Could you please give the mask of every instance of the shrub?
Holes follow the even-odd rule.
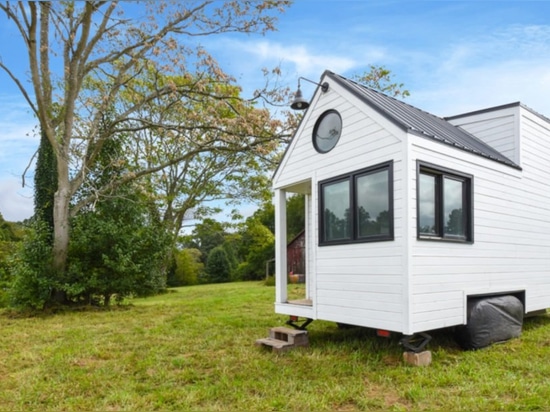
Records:
[[[172,277],[168,279],[168,286],[174,287],[179,286],[195,285],[199,283],[199,277],[204,269],[204,266],[201,262],[201,253],[198,249],[188,248],[175,252],[175,269]]]
[[[36,309],[42,309],[50,299],[52,289],[59,285],[59,281],[52,269],[51,260],[52,256],[51,243],[51,234],[47,226],[43,223],[39,221],[34,223],[27,236],[21,244],[16,252],[9,268],[13,282],[10,292],[12,304],[17,307],[22,307]]]
[[[208,256],[206,267],[206,279],[208,283],[216,283],[229,282],[231,279],[231,270],[230,263],[225,250],[220,245],[211,251]]]
[[[125,206],[120,199],[115,201],[108,210],[90,211],[81,214],[74,219],[69,255],[68,274],[68,281],[63,287],[72,301],[91,303],[99,300],[108,305],[112,296],[119,300],[132,295],[143,296],[156,293],[165,288],[165,275],[164,266],[168,242],[168,238],[161,226],[148,222],[142,210],[130,201]]]

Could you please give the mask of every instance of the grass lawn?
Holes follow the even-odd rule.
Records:
[[[0,316],[0,410],[77,410],[117,411],[122,410],[202,410],[305,411],[334,410],[348,411],[376,409],[389,410],[550,410],[550,317],[526,319],[522,338],[477,351],[465,352],[458,349],[447,332],[437,332],[429,346],[434,360],[429,367],[414,367],[404,364],[398,336],[388,339],[377,338],[372,330],[360,329],[339,330],[333,323],[316,321],[309,326],[310,346],[278,355],[253,345],[256,339],[267,336],[268,327],[283,325],[286,318],[273,312],[274,288],[250,282],[180,288],[162,296],[134,300],[127,306],[106,311],[92,310],[31,318],[18,318],[4,314]]]

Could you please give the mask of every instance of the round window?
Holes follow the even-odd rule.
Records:
[[[333,149],[337,143],[340,137],[342,129],[342,120],[339,114],[336,110],[330,110],[325,112],[318,118],[313,131],[313,144],[316,150],[320,153],[326,153]]]

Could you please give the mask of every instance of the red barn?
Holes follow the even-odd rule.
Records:
[[[305,231],[302,231],[297,235],[288,243],[287,248],[287,272],[288,274],[292,273],[293,275],[297,276],[296,281],[298,283],[304,283],[305,281],[305,235]]]

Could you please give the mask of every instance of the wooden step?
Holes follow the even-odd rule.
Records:
[[[269,330],[269,337],[256,340],[256,345],[260,346],[271,347],[274,352],[280,353],[296,347],[305,346],[309,344],[307,331],[303,330],[298,330],[285,327],[274,327]]]
[[[261,346],[268,347],[272,347],[273,352],[280,353],[288,350],[294,347],[293,344],[286,341],[275,339],[268,337],[269,338],[264,338],[256,340],[256,345]]]

